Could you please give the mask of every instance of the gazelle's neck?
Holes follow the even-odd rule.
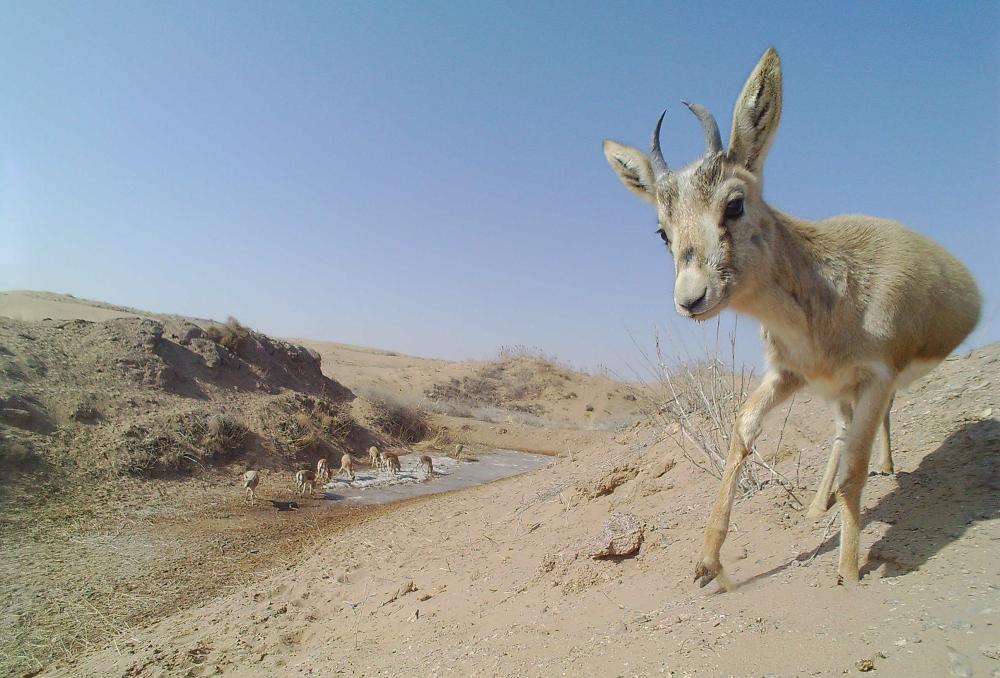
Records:
[[[733,303],[734,310],[748,314],[759,320],[766,330],[784,336],[807,337],[815,324],[813,320],[817,313],[829,313],[836,300],[837,295],[831,284],[824,276],[824,248],[812,223],[792,217],[769,207],[769,222],[764,229],[768,251],[765,266],[754,274],[751,287]]]

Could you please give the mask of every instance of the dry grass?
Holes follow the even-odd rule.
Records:
[[[427,411],[419,405],[401,396],[382,389],[371,388],[360,391],[368,405],[368,423],[378,431],[392,439],[405,443],[415,443],[426,439],[432,432],[432,425]]]
[[[248,432],[246,425],[239,419],[232,415],[225,413],[216,413],[209,416],[206,421],[206,432],[202,440],[202,447],[220,453],[238,448],[243,445],[246,440]]]
[[[250,329],[241,324],[235,317],[229,316],[224,325],[213,325],[206,329],[205,333],[208,338],[235,354],[239,354],[245,345],[251,334]]]
[[[636,389],[634,393],[646,412],[662,426],[663,434],[680,447],[683,456],[696,467],[718,478],[722,477],[729,449],[730,437],[740,408],[751,392],[754,379],[753,372],[744,366],[736,369],[735,330],[728,337],[729,355],[722,354],[720,321],[716,320],[715,344],[706,346],[701,356],[695,357],[685,350],[682,342],[672,342],[683,351],[679,355],[665,356],[659,335],[655,335],[655,355],[651,356],[639,347],[640,353],[647,369],[653,376],[652,382]],[[743,467],[739,481],[739,488],[746,496],[774,483],[780,484],[797,503],[802,504],[793,492],[794,485],[764,459],[755,446]],[[786,424],[795,399],[788,406],[783,420]],[[777,446],[780,451],[784,428],[783,423]]]

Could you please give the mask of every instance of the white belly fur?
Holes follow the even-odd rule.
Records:
[[[895,381],[896,385],[896,390],[904,390],[915,381],[925,376],[940,364],[941,360],[934,360],[930,361],[915,361],[906,366],[897,376]]]

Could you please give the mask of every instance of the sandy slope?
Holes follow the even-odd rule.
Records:
[[[699,590],[690,581],[704,518],[717,481],[693,469],[654,428],[642,427],[578,449],[531,474],[442,496],[417,499],[359,522],[323,543],[298,565],[117,639],[117,646],[86,656],[75,666],[52,669],[48,675],[462,675],[538,676],[561,675],[835,675],[858,673],[868,660],[880,676],[997,675],[1000,637],[1000,426],[998,422],[1000,346],[994,345],[948,362],[896,402],[897,476],[871,478],[866,491],[863,551],[870,559],[860,586],[835,586],[836,536],[806,520],[799,505],[777,484],[738,504],[723,557],[738,591]],[[825,405],[805,397],[796,403],[784,440],[796,453],[778,466],[785,475],[814,487],[824,463],[828,423]],[[646,524],[645,539],[638,556],[615,561],[588,558],[603,520],[614,510],[632,512]],[[772,418],[762,450],[773,444],[777,425]],[[588,499],[603,478],[611,493]],[[806,502],[808,490],[794,490]]]

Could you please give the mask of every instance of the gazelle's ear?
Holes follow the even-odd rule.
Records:
[[[728,156],[730,160],[745,167],[756,175],[760,175],[766,155],[779,123],[782,105],[782,92],[780,59],[774,48],[769,48],[763,55],[746,82],[735,104]]]
[[[651,163],[647,154],[636,148],[620,144],[611,140],[605,140],[603,144],[604,155],[610,165],[624,185],[635,194],[644,200],[651,203],[655,203],[655,181]]]

